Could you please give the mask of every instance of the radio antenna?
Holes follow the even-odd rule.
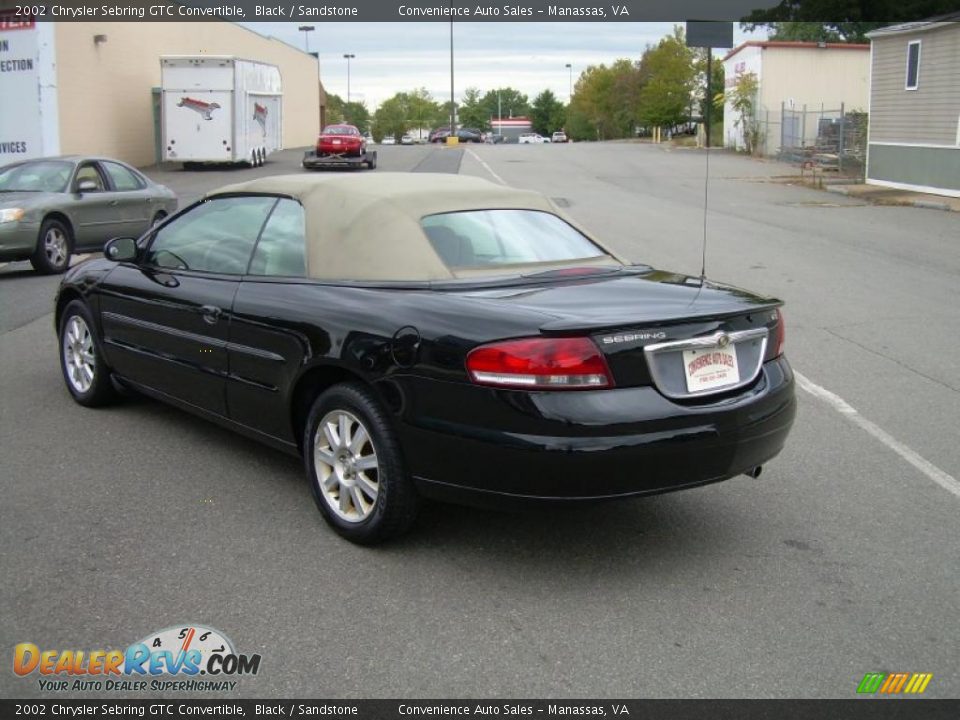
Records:
[[[712,48],[733,47],[733,22],[700,21],[688,20],[686,24],[686,46],[706,49],[707,62],[703,119],[705,127],[706,168],[704,195],[703,237],[701,259],[700,290],[704,287],[706,280],[707,228],[708,214],[711,137],[711,109],[713,104],[712,89]]]
[[[710,147],[708,142],[706,149],[706,170],[704,192],[703,234],[702,251],[701,276],[701,287],[704,283],[706,278],[706,265],[708,213],[710,158]]]
[[[704,194],[703,229],[702,255],[700,284],[701,289],[705,283],[706,277],[707,229],[708,213],[709,187],[711,135],[711,108],[713,100],[711,94],[712,64],[712,48],[707,46],[707,69],[705,107],[705,134],[706,160]]]

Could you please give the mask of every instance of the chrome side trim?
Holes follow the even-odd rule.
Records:
[[[728,332],[719,331],[709,336],[703,336],[680,340],[650,344],[644,347],[644,351],[650,373],[656,387],[664,396],[674,399],[685,399],[725,393],[745,386],[753,382],[759,374],[763,364],[769,335],[768,329],[764,327],[740,331]],[[755,367],[746,375],[741,371],[741,379],[738,383],[696,392],[675,393],[668,390],[664,384],[661,372],[657,364],[657,355],[667,352],[681,352],[685,350],[734,344],[761,338],[761,347]]]

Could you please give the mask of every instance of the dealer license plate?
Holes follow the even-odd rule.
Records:
[[[739,380],[739,372],[735,345],[732,344],[722,348],[716,347],[687,350],[683,351],[684,372],[688,392],[693,393],[714,389],[736,384]]]

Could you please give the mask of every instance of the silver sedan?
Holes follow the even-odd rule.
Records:
[[[65,156],[19,162],[0,168],[0,261],[28,260],[39,273],[61,273],[67,270],[72,253],[100,251],[109,239],[121,236],[138,237],[153,225],[174,212],[177,207],[177,197],[171,190],[150,180],[137,170],[117,160],[93,157]]]

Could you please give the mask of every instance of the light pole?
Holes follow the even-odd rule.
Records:
[[[351,94],[350,89],[350,61],[356,57],[355,54],[350,53],[346,53],[342,55],[347,61],[347,103],[350,104],[350,98]]]
[[[298,27],[298,30],[304,33],[305,43],[305,50],[308,54],[310,52],[309,45],[309,37],[308,33],[315,30],[315,26],[309,25],[303,25]]]
[[[455,117],[454,82],[454,52],[453,29],[453,20],[451,16],[450,27],[450,137],[456,137]],[[452,8],[452,0],[451,5]]]
[[[565,66],[568,70],[569,74],[569,79],[568,88],[569,86],[568,95],[568,103],[572,101],[572,63],[566,63]]]

